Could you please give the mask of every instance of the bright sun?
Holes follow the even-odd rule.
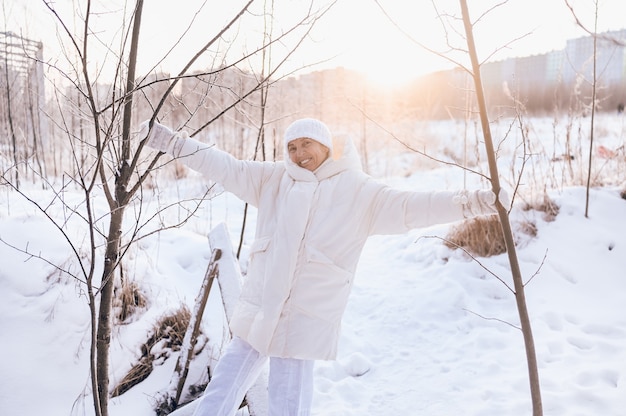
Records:
[[[401,87],[407,83],[429,73],[448,67],[442,59],[428,52],[421,50],[414,45],[394,48],[386,46],[384,39],[379,39],[379,44],[370,48],[366,51],[352,50],[342,56],[346,68],[355,70],[365,75],[368,81],[385,88]]]
[[[423,67],[410,63],[406,56],[395,54],[383,54],[362,65],[357,69],[364,74],[368,80],[378,86],[390,88],[400,87],[413,80],[423,75],[428,71]]]
[[[330,16],[320,25],[320,45],[325,45],[314,52],[322,56],[337,56],[330,63],[365,74],[368,80],[383,87],[397,87],[426,74],[442,68],[442,60],[431,53],[426,51],[411,40],[384,16],[374,2],[362,2],[358,0],[345,0],[337,5]],[[426,33],[430,36],[434,31],[433,25],[436,21],[427,17],[427,8],[419,2],[407,4],[403,2],[400,11],[395,10],[395,16],[402,16],[402,20],[409,19],[409,23],[403,22],[406,27],[414,28],[417,32]],[[346,21],[350,21],[350,25],[346,27]]]

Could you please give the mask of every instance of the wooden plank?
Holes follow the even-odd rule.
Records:
[[[222,252],[222,255],[218,262],[219,272],[217,281],[219,285],[225,312],[229,322],[242,290],[242,277],[239,262],[234,253],[232,246],[232,241],[225,224],[221,223],[212,230],[209,235],[209,244],[212,249],[220,248]],[[267,416],[268,403],[267,400],[267,370],[265,369],[246,395],[246,399],[250,416]]]
[[[209,244],[214,254],[218,249],[221,255],[215,260],[218,272],[216,276],[220,291],[226,317],[229,322],[242,290],[242,277],[238,260],[235,255],[232,246],[232,242],[225,224],[222,223],[212,229],[208,235]],[[255,383],[247,393],[245,397],[250,416],[268,416],[267,389],[267,368],[262,373]],[[170,416],[192,416],[199,398],[181,407],[170,414]]]
[[[194,349],[196,344],[201,322],[213,282],[219,272],[218,267],[218,262],[221,255],[221,250],[215,247],[212,251],[212,256],[206,271],[202,286],[195,301],[194,308],[191,312],[190,320],[182,344],[180,354],[178,358],[168,392],[169,397],[173,397],[173,402],[176,407],[179,403],[187,376]]]

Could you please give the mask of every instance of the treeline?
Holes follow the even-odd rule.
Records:
[[[470,76],[461,70],[440,71],[418,78],[402,87],[386,88],[368,82],[363,74],[342,68],[330,69],[274,80],[264,89],[255,89],[259,76],[233,67],[228,67],[186,75],[167,99],[159,120],[177,130],[183,129],[192,134],[197,131],[199,139],[213,142],[236,156],[249,159],[272,160],[282,157],[281,138],[285,127],[296,117],[309,116],[320,118],[329,124],[337,134],[351,134],[367,161],[367,153],[388,145],[391,134],[409,144],[417,140],[415,125],[430,120],[471,118],[475,112],[474,96]],[[5,173],[14,165],[17,178],[22,164],[31,164],[30,169],[23,168],[23,175],[29,174],[60,176],[65,168],[64,160],[72,154],[86,154],[90,148],[90,140],[81,98],[75,86],[69,86],[64,94],[42,95],[41,78],[24,77],[10,69],[0,68],[4,72],[0,80],[1,167]],[[591,86],[581,78],[573,85],[546,82],[538,84],[495,82],[486,73],[485,80],[485,94],[492,117],[511,116],[522,107],[528,115],[576,114],[584,117],[589,111]],[[169,74],[153,74],[137,80],[137,91],[134,102],[134,126],[148,118],[173,80]],[[623,104],[625,85],[599,85],[596,110],[611,112]],[[109,96],[116,86],[100,84],[93,87],[104,97]]]

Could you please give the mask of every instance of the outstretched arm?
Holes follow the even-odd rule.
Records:
[[[179,159],[187,166],[201,173],[206,177],[221,184],[227,191],[231,192],[252,205],[257,206],[260,190],[267,179],[276,172],[276,164],[268,162],[244,161],[237,159],[228,153],[189,137],[186,132],[174,132],[168,127],[155,122],[149,132],[147,122],[143,122],[139,133],[141,138],[147,137],[147,145],[152,148],[168,154]]]
[[[489,215],[497,213],[495,206],[496,198],[494,193],[490,190],[458,191],[420,192],[399,191],[389,187],[383,187],[374,200],[371,229],[373,234],[401,233],[412,229],[453,222],[481,215]]]

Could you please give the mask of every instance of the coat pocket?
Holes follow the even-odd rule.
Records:
[[[266,251],[269,246],[271,240],[270,237],[260,237],[255,240],[252,244],[250,250],[250,256],[253,256],[255,253],[262,252]]]
[[[308,315],[317,317],[330,322],[335,322],[341,319],[346,306],[351,289],[354,274],[338,266],[328,257],[320,251],[307,247],[306,251],[305,262],[301,267],[292,294],[293,306]]]

